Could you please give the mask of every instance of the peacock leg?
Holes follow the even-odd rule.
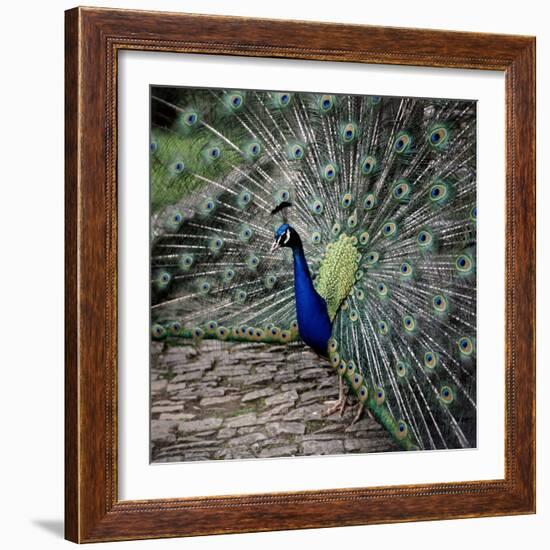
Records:
[[[338,400],[333,403],[322,415],[323,417],[328,416],[339,410],[340,412],[340,416],[342,416],[344,411],[347,398],[344,392],[344,385],[343,378],[339,375],[339,396]]]
[[[346,429],[346,431],[351,431],[351,430],[354,425],[360,418],[362,414],[364,407],[364,403],[360,403],[358,406],[358,409],[351,423]]]

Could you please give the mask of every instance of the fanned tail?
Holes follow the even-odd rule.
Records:
[[[328,359],[363,404],[404,448],[438,449],[475,446],[476,438],[476,104],[470,101],[225,90],[154,89],[152,100],[156,106],[151,145],[152,198],[152,329],[154,338],[176,337],[285,342],[298,340],[290,250],[273,254],[268,251],[282,214],[270,215],[279,203],[291,202],[287,220],[300,235],[317,290],[325,300],[334,326]]]

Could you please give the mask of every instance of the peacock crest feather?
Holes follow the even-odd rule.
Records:
[[[472,447],[476,440],[476,105],[474,101],[278,92],[169,88],[152,89],[151,176],[151,246],[152,338],[265,342],[283,344],[301,340],[327,359],[339,380],[356,396],[360,413],[365,407],[405,450]]]

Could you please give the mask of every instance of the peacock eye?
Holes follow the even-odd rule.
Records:
[[[400,378],[402,378],[406,376],[408,372],[408,365],[405,363],[401,361],[397,363],[396,368],[397,373]]]
[[[343,208],[349,208],[351,205],[353,201],[353,195],[350,193],[346,193],[342,196],[341,203]]]
[[[443,126],[438,126],[431,129],[431,130],[428,134],[429,139],[429,143],[435,148],[440,148],[447,142],[449,137],[449,133],[447,129]]]
[[[417,241],[420,246],[424,248],[428,247],[432,242],[432,234],[425,230],[423,230],[418,233]]]
[[[233,279],[235,275],[235,273],[234,269],[228,267],[224,269],[223,278],[225,282],[231,282]]]
[[[406,132],[402,132],[398,134],[394,143],[394,150],[399,154],[403,154],[409,150],[412,142],[411,136]]]
[[[345,143],[349,143],[355,139],[357,132],[357,127],[355,123],[351,123],[346,124],[341,131],[342,138]]]
[[[248,145],[248,153],[249,157],[255,158],[259,155],[261,151],[261,147],[259,143],[254,142]]]
[[[436,181],[430,188],[429,193],[429,197],[432,204],[436,204],[441,205],[447,203],[451,195],[451,191],[450,186],[446,183],[442,181]]]
[[[274,275],[268,275],[267,277],[266,275],[264,282],[265,286],[269,289],[273,288],[276,283],[277,279]]]
[[[319,244],[321,241],[321,236],[320,232],[316,231],[314,232],[313,232],[310,239],[313,244]]]
[[[424,363],[425,367],[431,370],[432,370],[437,366],[439,361],[439,357],[437,353],[432,351],[429,351],[424,354]]]
[[[174,164],[174,170],[176,173],[180,173],[183,172],[185,166],[183,162],[179,161]]]
[[[201,204],[200,209],[202,214],[205,215],[210,215],[215,209],[215,202],[213,198],[206,198]]]
[[[375,265],[378,261],[380,257],[379,253],[376,251],[372,251],[368,253],[367,258],[367,267],[371,267]]]
[[[315,199],[311,204],[311,211],[315,214],[322,214],[324,209],[324,205],[323,202],[318,199]]]
[[[397,225],[395,222],[391,221],[385,223],[382,228],[382,232],[383,234],[386,238],[395,237],[397,233]]]
[[[461,254],[456,258],[455,262],[455,266],[460,275],[467,275],[473,272],[473,259],[469,255],[465,254]]]
[[[440,295],[435,295],[432,300],[432,304],[435,310],[440,313],[445,312],[447,309],[448,304],[446,299],[444,296]]]
[[[448,405],[452,403],[454,400],[454,394],[452,390],[449,386],[443,386],[440,391],[440,397],[442,402]]]
[[[335,165],[331,163],[325,165],[323,169],[322,175],[325,180],[328,181],[333,181],[335,178],[337,174],[337,170]]]
[[[150,151],[151,153],[155,153],[157,151],[158,147],[158,145],[156,141],[152,141],[150,144]]]
[[[189,127],[192,127],[198,122],[199,118],[197,112],[193,111],[188,111],[183,113],[182,118],[184,124]]]
[[[377,162],[374,156],[367,156],[362,162],[361,166],[361,170],[364,175],[368,175],[374,172]]]
[[[398,439],[403,439],[407,436],[408,432],[408,429],[406,424],[403,420],[399,420],[397,423],[396,430],[395,434]]]
[[[367,196],[364,201],[364,207],[366,210],[370,210],[374,208],[376,205],[376,199],[375,195],[371,193],[372,194],[367,195]]]
[[[294,144],[289,147],[288,151],[288,155],[290,160],[299,160],[303,158],[304,154],[304,147],[300,144]]]
[[[411,192],[411,188],[410,184],[406,181],[399,181],[394,187],[393,191],[393,195],[395,199],[401,202],[406,202],[410,198]]]
[[[407,277],[411,276],[413,272],[412,265],[408,262],[403,262],[400,267],[400,272],[401,276],[406,277]]]
[[[243,106],[244,100],[243,96],[239,93],[233,93],[226,96],[226,102],[229,107],[235,111],[239,109]]]
[[[180,267],[185,271],[189,269],[192,265],[194,260],[193,256],[190,254],[185,254],[181,257],[180,262]]]
[[[458,346],[461,354],[465,356],[471,356],[474,350],[474,348],[473,341],[468,337],[461,337],[458,342]]]
[[[381,335],[385,335],[388,334],[389,330],[389,328],[388,324],[384,321],[379,321],[378,324],[378,328],[379,332]]]
[[[152,328],[152,333],[154,337],[160,337],[164,335],[165,331],[164,327],[163,326],[159,324],[155,324]]]
[[[333,97],[329,95],[325,95],[321,96],[319,101],[319,105],[322,111],[328,111],[333,107],[334,101]]]

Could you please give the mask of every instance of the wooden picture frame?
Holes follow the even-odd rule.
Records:
[[[65,396],[66,480],[65,513],[66,537],[74,543],[337,526],[535,513],[535,41],[534,37],[226,17],[89,8],[76,8],[66,12],[66,270],[66,383]],[[466,482],[264,494],[135,501],[119,501],[117,486],[117,169],[117,52],[128,49],[186,53],[215,54],[502,71],[506,79],[506,227],[505,478]]]

